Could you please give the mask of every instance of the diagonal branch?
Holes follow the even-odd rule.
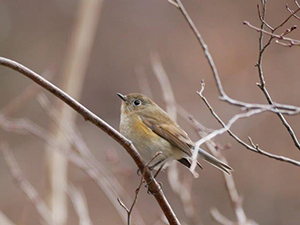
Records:
[[[159,185],[157,181],[151,177],[152,175],[149,169],[144,167],[145,165],[140,155],[136,149],[133,145],[130,140],[127,139],[116,130],[107,123],[78,102],[67,94],[45,79],[36,73],[32,71],[26,67],[14,61],[1,57],[0,58],[0,65],[10,68],[24,75],[36,83],[44,88],[67,104],[77,112],[82,115],[85,120],[89,121],[95,125],[102,130],[120,144],[125,149],[135,162],[141,172],[145,170],[144,178],[149,185],[149,190],[153,193],[156,200],[160,206],[166,217],[171,225],[175,225],[180,224],[177,218]]]

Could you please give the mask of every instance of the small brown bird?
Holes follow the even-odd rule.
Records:
[[[141,155],[145,162],[149,162],[158,152],[163,152],[155,158],[150,166],[150,169],[157,168],[161,168],[168,165],[173,160],[177,160],[190,169],[192,152],[194,148],[194,142],[191,141],[187,134],[176,122],[171,119],[169,115],[147,96],[137,93],[125,95],[118,93],[117,95],[122,99],[120,127],[120,131],[127,139],[131,140]],[[217,168],[228,174],[232,171],[232,168],[205,151],[199,148],[199,155],[206,161]],[[200,164],[198,165],[202,168]]]

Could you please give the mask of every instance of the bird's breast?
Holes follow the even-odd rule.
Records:
[[[171,156],[173,152],[174,147],[166,140],[162,138],[155,133],[144,124],[141,120],[139,116],[133,116],[121,117],[120,128],[120,132],[127,138],[132,141],[134,145],[140,153],[143,158],[146,162],[152,159],[157,152],[161,151],[164,153],[156,159],[167,158]]]

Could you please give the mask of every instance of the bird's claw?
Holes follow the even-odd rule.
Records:
[[[159,191],[160,192],[162,190],[163,184],[162,182],[158,182],[159,186],[159,188],[158,193],[157,191],[156,193],[152,191],[148,188],[147,193],[150,195],[156,196],[156,194],[157,196]],[[146,187],[147,186],[148,187],[148,185],[144,186]],[[148,182],[150,183],[153,181]]]

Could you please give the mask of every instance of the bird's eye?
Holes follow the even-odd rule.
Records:
[[[132,103],[136,106],[137,106],[141,105],[141,101],[140,100],[136,100]]]

